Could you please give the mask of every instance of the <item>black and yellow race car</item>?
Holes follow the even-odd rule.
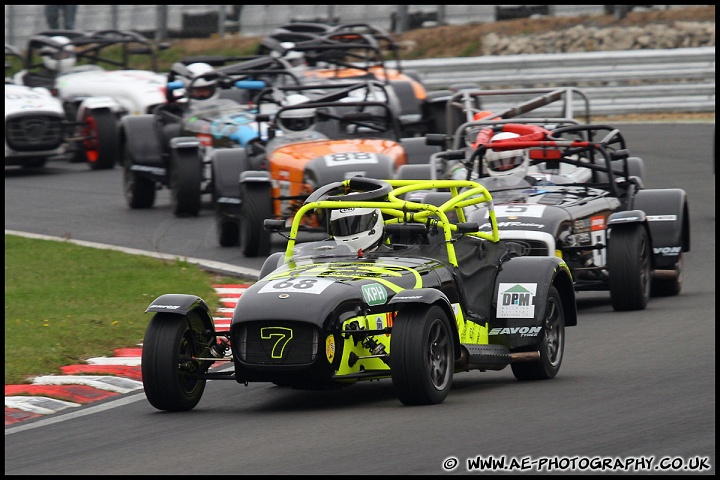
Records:
[[[359,381],[390,379],[400,401],[406,405],[440,404],[448,397],[454,374],[472,370],[501,370],[509,365],[517,380],[541,380],[555,378],[562,364],[566,327],[578,324],[571,274],[561,258],[521,256],[514,243],[499,239],[490,193],[477,182],[461,180],[415,181],[357,177],[323,186],[308,197],[288,228],[284,220],[268,219],[264,227],[288,237],[286,250],[268,256],[257,280],[238,300],[229,331],[216,330],[208,305],[196,295],[166,294],[155,299],[145,311],[154,313],[143,340],[142,373],[145,394],[151,405],[160,410],[183,411],[194,409],[202,397],[207,380],[231,379],[241,384],[264,382],[300,389],[324,390],[349,386]],[[298,241],[304,215],[323,211],[329,235],[325,240]],[[491,231],[480,231],[477,223],[467,222],[462,209],[479,203],[490,207]],[[440,206],[406,200],[414,190],[447,189],[452,196]],[[361,244],[369,238],[375,246]]]

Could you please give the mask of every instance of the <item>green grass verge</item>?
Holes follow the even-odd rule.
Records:
[[[27,383],[35,376],[61,373],[60,367],[80,363],[91,357],[112,356],[116,348],[137,347],[153,314],[143,313],[153,300],[163,293],[188,293],[204,298],[213,313],[220,305],[212,284],[249,283],[253,281],[215,275],[187,262],[176,260],[167,260],[85,247],[62,241],[32,239],[5,234],[5,385]]]

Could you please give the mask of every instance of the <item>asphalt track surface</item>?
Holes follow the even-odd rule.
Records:
[[[684,188],[689,195],[693,249],[686,254],[685,282],[680,296],[652,299],[646,311],[613,312],[606,292],[583,293],[578,296],[579,325],[568,329],[562,370],[554,380],[543,382],[517,382],[509,370],[456,374],[450,395],[442,405],[405,408],[394,395],[390,381],[363,383],[335,392],[301,392],[263,384],[241,385],[231,381],[209,382],[200,404],[191,412],[176,414],[155,411],[140,389],[6,426],[5,474],[360,474],[491,473],[467,463],[477,458],[524,462],[532,467],[493,472],[715,474],[715,215],[714,124],[620,124],[633,154],[645,159],[647,188]],[[5,169],[5,229],[20,231],[225,263],[251,271],[260,269],[263,259],[245,259],[239,251],[216,246],[212,211],[206,207],[198,218],[173,218],[167,192],[160,192],[155,209],[131,212],[123,201],[121,170],[91,172],[86,166],[61,162],[35,173]]]

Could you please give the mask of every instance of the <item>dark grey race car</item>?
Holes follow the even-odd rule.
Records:
[[[493,215],[489,232],[480,232],[477,223],[465,222],[462,207],[493,201],[485,188],[473,181],[385,181],[356,177],[321,188],[312,194],[296,214],[288,232],[284,220],[268,220],[265,227],[288,235],[287,250],[270,255],[262,268],[259,281],[246,290],[237,303],[229,331],[216,331],[208,305],[196,295],[168,294],[156,298],[146,311],[153,313],[143,342],[142,371],[145,393],[150,404],[159,410],[182,411],[192,410],[201,399],[207,380],[232,380],[241,384],[264,382],[301,389],[331,389],[349,386],[359,381],[391,379],[399,400],[406,405],[441,404],[450,391],[454,374],[471,370],[501,370],[510,365],[517,380],[539,380],[555,378],[562,363],[566,328],[577,323],[572,280],[565,262],[556,257],[518,256],[515,243],[500,240]],[[355,250],[333,238],[296,244],[303,216],[315,210],[337,211],[350,209],[380,209],[384,235],[377,250]],[[440,207],[406,200],[407,193],[434,188],[449,188],[453,196]],[[448,212],[454,212],[460,222],[449,221]],[[213,370],[215,363],[232,367]]]

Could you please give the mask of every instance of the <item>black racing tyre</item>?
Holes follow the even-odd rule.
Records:
[[[647,232],[641,224],[630,224],[628,225],[613,225],[609,232],[607,250],[607,265],[612,308],[617,311],[641,310],[646,308],[650,294],[651,276],[651,255],[649,239]]]
[[[103,109],[101,110],[86,110],[82,120],[82,127],[83,147],[79,154],[84,156],[91,169],[96,170],[113,169],[115,165],[120,163],[120,155],[119,134],[117,122],[115,115],[109,110]]]
[[[511,368],[516,379],[521,381],[530,380],[543,380],[555,378],[560,368],[564,352],[565,334],[565,327],[564,312],[560,295],[556,287],[552,286],[549,290],[547,302],[543,319],[543,328],[542,337],[538,346],[540,358],[534,361],[512,363]]]
[[[154,204],[156,192],[156,185],[155,181],[142,175],[131,169],[133,163],[128,153],[127,149],[124,149],[123,184],[126,201],[129,207],[133,209],[140,209],[151,208]]]
[[[271,234],[264,229],[264,219],[273,217],[273,202],[270,182],[244,182],[240,184],[241,212],[240,228],[241,227],[240,241],[242,245],[243,253],[246,257],[267,256],[270,250]]]
[[[674,296],[679,294],[682,289],[684,264],[684,260],[682,252],[679,255],[674,271],[657,277],[653,277],[651,281],[651,296]]]
[[[216,232],[218,244],[222,247],[231,247],[239,245],[240,239],[240,223],[238,219],[216,212]]]
[[[454,346],[451,328],[447,313],[438,305],[418,305],[401,310],[395,318],[392,329],[390,347],[392,383],[399,400],[405,405],[419,405],[440,404],[445,400],[451,388],[454,370]]]
[[[448,101],[453,94],[451,90],[433,90],[428,92],[423,107],[423,117],[428,125],[429,133],[433,133],[444,134],[448,133],[447,109],[447,105]]]
[[[150,321],[144,336],[141,361],[143,387],[148,400],[156,409],[170,411],[187,411],[193,409],[201,399],[206,385],[206,379],[194,376],[206,372],[213,362],[192,360],[193,357],[209,357],[208,351],[211,341],[202,337],[201,333],[205,330],[202,320],[191,312],[187,315],[164,313],[156,313]]]
[[[169,185],[171,192],[171,204],[174,215],[179,216],[197,216],[201,207],[202,161],[200,152],[195,148],[180,148],[171,150],[169,180]]]

